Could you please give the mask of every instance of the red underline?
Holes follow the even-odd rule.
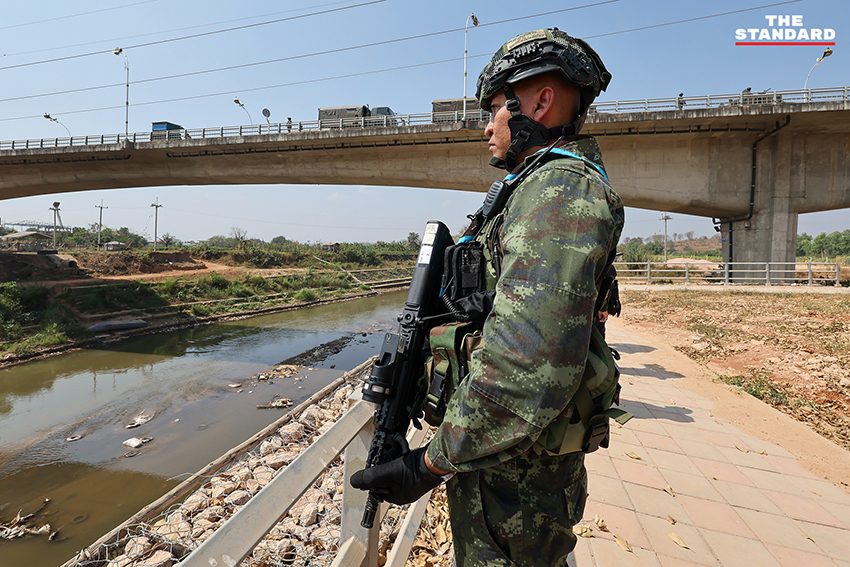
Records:
[[[736,42],[735,46],[755,46],[759,45],[768,46],[833,46],[837,44],[834,42]]]

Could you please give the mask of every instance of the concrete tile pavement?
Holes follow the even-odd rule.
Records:
[[[792,452],[752,436],[711,413],[712,402],[676,383],[684,376],[672,368],[659,364],[652,341],[618,325],[608,325],[609,343],[620,351],[624,407],[636,416],[626,426],[612,429],[611,447],[586,456],[589,475],[589,497],[582,524],[591,528],[594,538],[580,538],[572,560],[580,567],[645,566],[662,567],[774,567],[809,566],[850,567],[850,497],[833,484],[807,471]],[[601,531],[594,521],[598,516],[610,531]],[[618,543],[615,534],[632,548],[628,552]]]

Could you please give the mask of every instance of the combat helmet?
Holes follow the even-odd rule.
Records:
[[[577,133],[591,104],[601,91],[605,91],[612,77],[605,67],[599,55],[583,40],[572,37],[556,28],[549,28],[524,33],[504,43],[478,77],[476,95],[482,109],[490,111],[490,100],[498,91],[503,90],[506,96],[506,107],[512,113],[509,122],[512,143],[505,159],[492,158],[490,165],[511,169],[515,166],[517,157],[527,148],[539,145],[546,145],[551,139]],[[519,100],[514,93],[512,85],[544,73],[556,73],[568,83],[577,87],[580,92],[580,105],[578,115],[572,124],[548,128],[521,113]]]

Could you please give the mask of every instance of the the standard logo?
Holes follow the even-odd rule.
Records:
[[[765,19],[768,27],[762,28],[740,28],[735,31],[736,46],[752,46],[756,45],[773,46],[835,46],[836,31],[831,28],[804,28],[803,15],[765,15]]]

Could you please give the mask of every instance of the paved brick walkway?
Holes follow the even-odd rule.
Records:
[[[677,385],[678,374],[659,365],[647,340],[617,326],[608,325],[609,343],[620,349],[624,407],[636,416],[625,427],[613,429],[611,448],[588,455],[589,497],[583,523],[592,529],[594,538],[579,538],[574,563],[580,567],[650,566],[673,567],[700,566],[747,567],[850,567],[850,497],[830,483],[806,471],[793,453],[749,435],[728,422],[712,415],[710,401]],[[603,532],[593,523],[596,516],[604,520],[610,532]],[[632,548],[630,553],[617,543],[615,534]],[[671,535],[677,536],[687,547],[677,544]]]

